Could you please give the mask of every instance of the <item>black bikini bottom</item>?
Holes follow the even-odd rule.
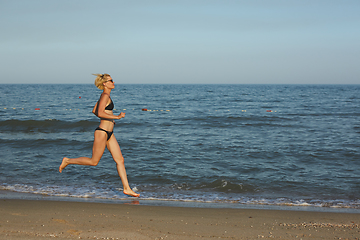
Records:
[[[95,131],[98,130],[103,131],[107,133],[107,141],[110,139],[113,133],[113,131],[111,132],[105,130],[99,127],[98,126],[95,130]]]

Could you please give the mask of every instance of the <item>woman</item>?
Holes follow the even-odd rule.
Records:
[[[94,133],[94,140],[91,159],[87,157],[69,158],[64,157],[58,171],[61,173],[64,168],[70,164],[86,165],[95,166],[98,164],[105,150],[105,147],[107,147],[117,165],[117,170],[122,182],[124,188],[123,193],[133,197],[138,197],[141,195],[134,192],[130,187],[128,181],[124,163],[124,159],[119,145],[113,133],[114,119],[120,119],[125,117],[125,113],[122,112],[118,115],[114,115],[113,112],[114,105],[110,97],[111,90],[115,88],[113,80],[109,74],[92,74],[96,76],[95,85],[101,90],[103,90],[99,100],[96,104],[92,112],[98,117],[100,118],[100,124]]]

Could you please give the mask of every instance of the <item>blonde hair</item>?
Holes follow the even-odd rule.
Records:
[[[105,89],[104,88],[104,87],[103,83],[107,81],[108,77],[110,77],[110,75],[105,73],[106,74],[91,74],[97,76],[95,79],[95,86],[101,90]]]

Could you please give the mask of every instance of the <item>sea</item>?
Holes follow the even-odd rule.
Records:
[[[116,169],[116,165],[107,149],[97,166],[70,165],[60,174],[58,169],[63,157],[91,156],[95,129],[99,124],[99,119],[91,112],[102,91],[91,84],[2,84],[0,90],[0,198],[51,199],[60,199],[68,201],[82,201],[152,205],[170,205],[196,207],[259,208],[279,208],[322,211],[347,211],[360,213],[360,85],[284,85],[148,84],[119,84],[115,83],[115,89],[110,93],[115,106],[114,113],[126,112],[125,118],[116,121],[114,132],[122,151],[130,185],[135,191],[141,194],[140,198],[128,197],[122,193],[122,185]]]

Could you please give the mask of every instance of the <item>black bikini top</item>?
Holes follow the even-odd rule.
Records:
[[[105,110],[113,110],[114,109],[114,105],[112,100],[111,99],[110,97],[111,102],[110,103],[110,104],[105,107]],[[100,100],[98,100],[97,105],[95,111],[95,115],[98,116],[98,105]]]
[[[111,99],[110,97],[111,102],[110,103],[110,104],[105,107],[105,110],[113,110],[114,109],[114,105],[112,100]]]

